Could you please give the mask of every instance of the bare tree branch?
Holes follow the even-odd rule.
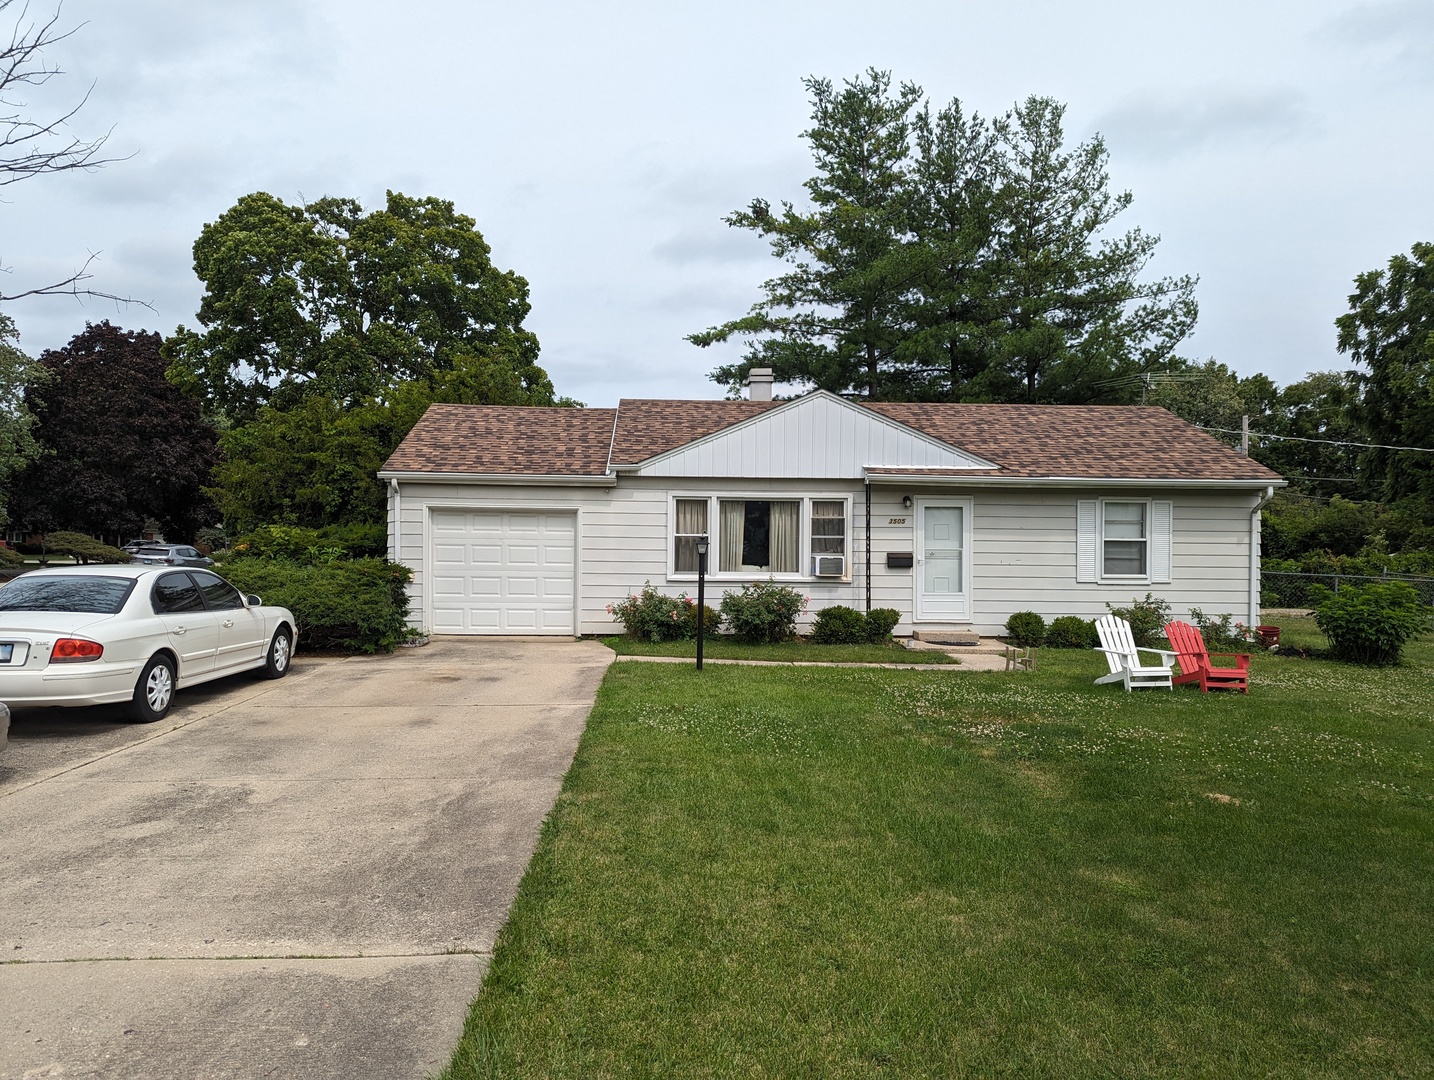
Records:
[[[18,13],[10,14],[18,0],[0,0],[0,19],[14,17],[8,44],[0,36],[0,188],[42,175],[75,171],[94,171],[103,165],[126,158],[102,156],[102,150],[114,128],[95,139],[81,139],[65,129],[89,100],[95,86],[92,82],[77,104],[50,121],[29,119],[23,88],[42,86],[64,71],[44,58],[42,51],[73,36],[84,24],[65,30],[59,29],[60,5],[47,20],[29,20],[29,0],[19,0]],[[88,270],[99,254],[93,251],[78,270],[60,281],[11,294],[0,291],[0,303],[36,296],[68,296],[109,300],[123,304],[140,304],[153,310],[152,304],[81,286],[94,276]]]
[[[154,310],[152,303],[88,288],[80,288],[81,284],[93,278],[89,268],[102,252],[90,252],[83,265],[72,274],[60,281],[11,294],[0,291],[0,303],[35,296],[71,296],[82,299],[87,298],[108,300],[123,304],[134,304]],[[4,272],[10,272],[7,267]]]
[[[62,31],[58,28],[59,9],[44,23],[27,22],[28,6],[26,2],[21,8],[7,45],[0,46],[0,111],[0,144],[0,187],[46,173],[94,169],[121,158],[100,156],[111,132],[87,141],[63,131],[89,100],[93,83],[76,105],[49,122],[30,120],[24,113],[28,103],[16,95],[23,86],[41,86],[64,71],[44,59],[41,51],[72,36],[80,27]],[[0,16],[14,5],[15,0],[0,0]]]

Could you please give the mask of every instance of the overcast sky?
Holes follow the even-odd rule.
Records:
[[[755,198],[800,198],[811,161],[799,137],[808,117],[802,76],[849,77],[872,65],[990,115],[1033,93],[1064,100],[1071,137],[1106,136],[1114,185],[1136,196],[1120,223],[1162,235],[1152,274],[1199,274],[1200,326],[1183,351],[1289,383],[1308,371],[1348,366],[1334,350],[1333,319],[1345,308],[1353,277],[1434,234],[1434,0],[1158,3],[847,2],[602,3],[310,0],[67,0],[63,21],[84,26],[53,55],[68,73],[33,101],[37,112],[96,87],[74,128],[82,136],[114,128],[111,149],[133,157],[92,174],[42,178],[9,188],[0,207],[0,256],[7,292],[67,274],[96,250],[95,287],[151,301],[154,310],[39,298],[10,304],[29,353],[60,345],[92,319],[168,332],[193,320],[200,292],[189,254],[198,230],[251,190],[266,190],[289,201],[344,194],[378,206],[386,189],[447,198],[478,222],[498,265],[528,278],[542,360],[560,392],[600,406],[624,396],[721,397],[705,373],[732,355],[694,348],[683,335],[745,312],[777,265],[759,239],[727,229],[720,217]]]

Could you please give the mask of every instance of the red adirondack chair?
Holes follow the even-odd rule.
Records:
[[[1219,657],[1234,657],[1237,667],[1213,668],[1200,629],[1184,621],[1173,621],[1165,626],[1165,634],[1176,653],[1180,672],[1173,680],[1173,684],[1198,683],[1202,693],[1215,689],[1232,689],[1248,694],[1248,680],[1249,654],[1215,653]]]

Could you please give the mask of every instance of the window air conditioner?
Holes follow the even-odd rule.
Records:
[[[818,555],[813,557],[813,575],[819,577],[843,577],[845,568],[843,555]]]

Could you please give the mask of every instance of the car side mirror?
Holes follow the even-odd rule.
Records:
[[[246,607],[259,607],[262,603],[261,598],[255,594],[248,594],[245,598],[244,602]]]

